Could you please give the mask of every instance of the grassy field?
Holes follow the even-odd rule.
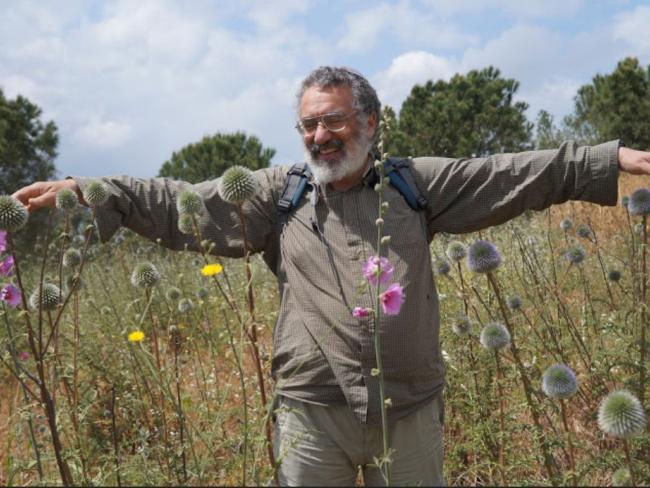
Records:
[[[63,240],[58,226],[35,255],[18,255],[23,286],[28,297],[41,281],[63,288],[63,303],[50,311],[2,305],[2,361],[0,402],[0,485],[60,484],[67,475],[77,484],[109,485],[258,485],[274,478],[268,455],[266,425],[273,396],[269,377],[272,329],[277,315],[278,296],[274,278],[257,255],[250,259],[255,306],[252,319],[248,299],[246,266],[243,260],[217,260],[197,253],[171,251],[122,231],[107,244],[85,244],[83,233]],[[647,323],[644,262],[644,235],[639,216],[630,218],[624,207],[606,209],[586,204],[565,204],[550,211],[526,215],[500,227],[462,236],[437,236],[431,248],[441,302],[441,343],[447,371],[445,397],[445,474],[450,485],[610,485],[615,471],[631,466],[637,485],[650,485],[650,436],[647,429],[625,440],[605,434],[598,425],[599,404],[611,392],[625,388],[648,404],[650,388],[643,378],[650,359],[642,363],[642,332]],[[502,255],[502,265],[489,276],[469,271],[464,260],[457,263],[447,257],[448,243],[459,240],[466,247],[480,237],[494,243]],[[579,386],[575,395],[565,400],[551,399],[542,392],[542,374],[554,363],[564,363],[575,372]],[[496,353],[481,346],[479,337],[484,326],[492,322],[506,323],[517,343]],[[150,288],[132,285],[132,272],[143,262],[151,263],[161,275]],[[84,255],[78,290],[67,294],[80,265],[60,266],[61,252],[74,247]],[[620,195],[627,195],[650,180],[622,179]],[[220,263],[224,269],[211,277],[200,272],[206,263]],[[585,260],[567,259],[566,252],[579,245]],[[457,325],[461,316],[470,320],[470,334],[461,333]],[[266,387],[266,404],[262,401],[260,377]],[[559,224],[570,218],[571,228],[563,231]],[[43,403],[43,387],[52,401]],[[142,269],[139,280],[149,277]]]

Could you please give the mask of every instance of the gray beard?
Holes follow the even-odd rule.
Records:
[[[364,135],[360,135],[356,140],[348,142],[347,147],[343,147],[343,154],[340,160],[330,162],[318,159],[312,156],[311,148],[305,148],[305,158],[308,162],[311,170],[317,183],[324,185],[342,180],[360,170],[366,162],[368,154],[371,148],[369,138]]]

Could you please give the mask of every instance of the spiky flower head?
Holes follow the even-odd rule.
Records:
[[[442,258],[437,258],[433,261],[432,265],[434,273],[441,276],[447,275],[451,271],[451,267],[449,263],[446,259]]]
[[[465,315],[459,315],[453,319],[452,324],[452,329],[455,334],[461,336],[469,334],[471,330],[471,322],[469,318]]]
[[[612,486],[617,487],[625,487],[632,486],[632,481],[629,469],[625,468],[620,468],[612,474]]]
[[[465,258],[467,254],[467,250],[465,245],[459,241],[451,241],[447,247],[446,252],[447,256],[453,261],[458,262]]]
[[[469,248],[467,258],[467,265],[471,271],[479,273],[487,273],[495,270],[501,264],[502,258],[496,246],[490,242],[485,240],[476,240]]]
[[[78,198],[76,192],[68,188],[60,189],[56,194],[55,202],[56,208],[65,212],[70,212],[76,209],[78,202]]]
[[[84,188],[82,193],[83,197],[86,202],[90,207],[95,208],[101,206],[108,200],[109,196],[109,192],[107,186],[103,182],[99,181],[92,181]]]
[[[178,308],[179,312],[183,313],[187,313],[188,312],[193,308],[193,303],[190,299],[186,298],[182,298],[178,303]]]
[[[507,307],[511,310],[518,310],[522,307],[522,302],[521,298],[517,295],[511,295],[513,296],[508,296],[506,299],[506,303]]]
[[[197,192],[190,190],[185,190],[180,193],[177,198],[176,202],[176,206],[179,214],[188,214],[193,215],[200,214],[203,208],[203,204],[201,196]]]
[[[617,282],[620,281],[621,277],[622,276],[620,271],[615,269],[613,269],[608,272],[608,280],[613,282]]]
[[[26,208],[15,198],[9,195],[0,195],[0,230],[10,232],[15,232],[24,226],[28,219],[28,213]]]
[[[37,286],[33,291],[29,299],[30,306],[34,309],[38,309],[39,305],[43,310],[50,311],[54,310],[60,302],[61,293],[59,288],[55,285],[51,283],[43,283],[42,286]]]
[[[249,168],[237,165],[227,169],[219,179],[217,188],[220,196],[225,201],[231,203],[236,203],[240,204],[252,198],[258,190],[259,184],[253,172]]]
[[[80,251],[75,248],[70,248],[64,253],[63,258],[63,265],[67,267],[73,267],[79,265],[81,262],[82,257]]]
[[[627,208],[629,204],[630,198],[629,196],[623,196],[621,200],[621,205],[626,208]]]
[[[178,300],[181,296],[181,291],[178,287],[172,286],[167,289],[165,293],[166,298],[171,301],[174,301]]]
[[[209,293],[207,289],[203,287],[201,287],[197,290],[196,291],[196,295],[199,299],[203,300],[203,299],[207,298],[207,297]]]
[[[509,332],[505,325],[498,322],[491,322],[486,324],[482,330],[480,336],[480,342],[486,349],[493,350],[500,350],[510,345],[511,337]]]
[[[586,257],[586,253],[584,249],[579,245],[574,245],[569,248],[565,253],[565,257],[569,262],[571,264],[576,265],[581,263]]]
[[[153,287],[160,279],[162,277],[156,267],[151,262],[141,262],[135,266],[131,276],[131,281],[134,286],[145,288]]]
[[[638,399],[631,392],[624,390],[620,390],[611,393],[601,401],[598,411],[598,424],[601,430],[608,434],[621,438],[628,438],[640,433],[644,430],[646,423],[646,417],[643,407]]]
[[[79,290],[83,287],[83,283],[79,274],[75,273],[76,274],[71,274],[67,276],[66,281],[66,286],[68,290],[72,290],[74,285],[76,290]]]
[[[568,399],[576,393],[578,386],[576,375],[571,368],[564,364],[554,364],[546,369],[542,378],[542,389],[548,397],[556,399]]]
[[[631,195],[629,200],[628,209],[631,215],[635,215],[644,216],[650,214],[650,189],[645,188],[641,188],[634,191]]]
[[[593,232],[589,225],[586,224],[582,224],[578,226],[576,230],[576,234],[580,237],[586,239],[591,239],[593,235]]]
[[[573,224],[571,220],[567,218],[564,218],[560,223],[560,228],[565,232],[569,231],[573,226]]]
[[[182,234],[191,235],[194,233],[194,228],[192,215],[188,213],[180,213],[178,220],[178,228]]]

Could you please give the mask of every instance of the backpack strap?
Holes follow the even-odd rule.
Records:
[[[305,191],[308,181],[312,178],[312,173],[307,164],[304,162],[293,165],[288,172],[284,187],[279,201],[277,205],[278,211],[282,213],[287,213],[297,206]]]
[[[420,191],[415,181],[409,162],[410,158],[389,158],[384,161],[384,175],[389,178],[390,183],[397,189],[404,198],[407,203],[413,210],[418,211],[426,208],[428,202],[426,197]]]

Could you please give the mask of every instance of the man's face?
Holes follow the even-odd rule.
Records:
[[[350,88],[346,86],[336,86],[324,87],[312,86],[305,91],[300,102],[300,120],[327,114],[336,113],[346,116],[344,129],[336,131],[330,130],[321,123],[317,125],[314,131],[303,134],[303,140],[306,156],[314,173],[316,180],[323,184],[339,181],[359,170],[365,163],[370,147],[370,143],[376,124],[374,115],[369,117],[367,123],[361,125],[353,107],[353,96]]]

